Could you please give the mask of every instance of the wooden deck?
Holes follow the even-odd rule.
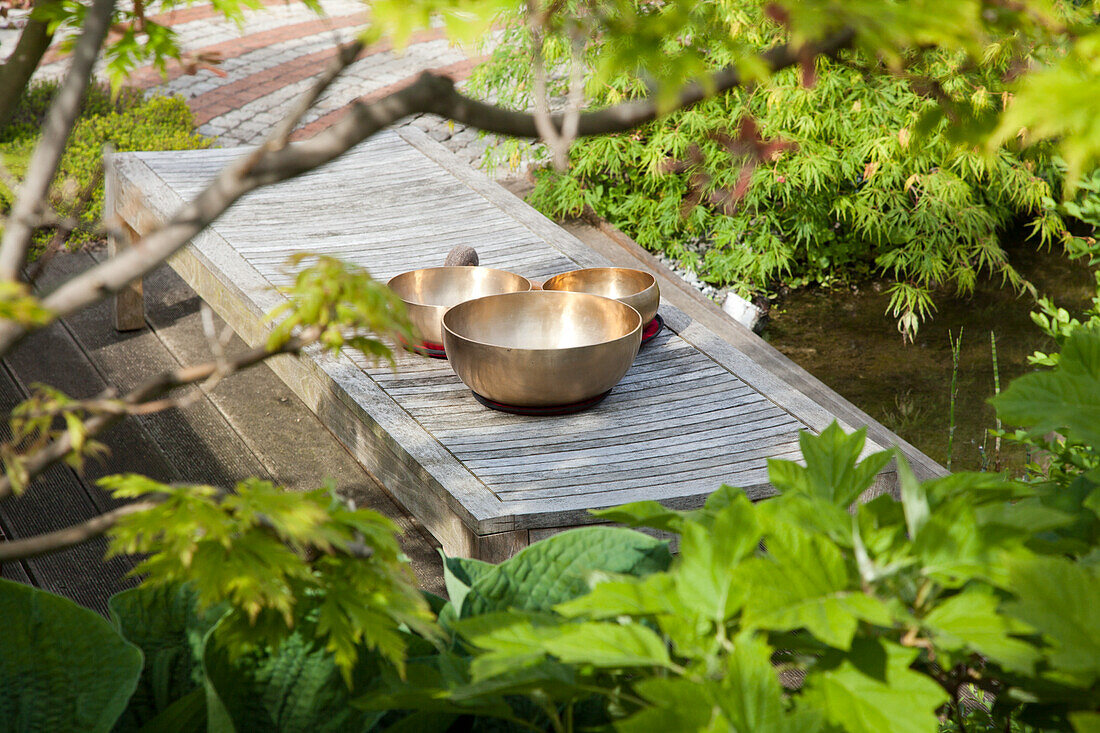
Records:
[[[291,490],[310,490],[332,479],[343,495],[392,518],[403,531],[402,543],[422,586],[437,593],[444,592],[440,562],[432,537],[388,495],[379,482],[361,466],[284,383],[265,364],[231,376],[184,408],[138,417],[127,417],[100,437],[111,451],[104,461],[90,460],[81,474],[64,465],[53,466],[20,497],[0,500],[0,537],[24,538],[87,520],[115,505],[94,482],[103,475],[135,471],[166,482],[192,482],[228,487],[252,475],[271,480]],[[0,370],[0,411],[5,412],[26,397],[33,382],[49,383],[76,397],[93,397],[110,384],[127,391],[157,372],[210,360],[211,356],[200,318],[200,299],[166,266],[145,279],[145,330],[119,334],[111,325],[109,303],[103,302],[36,333],[5,358]],[[108,596],[135,583],[124,576],[134,565],[124,557],[103,563],[106,541],[99,539],[57,554],[2,565],[0,577],[36,585],[106,614]],[[43,292],[94,264],[104,252],[62,254],[52,261],[37,284]],[[247,348],[238,338],[227,346],[231,354]]]
[[[557,417],[518,417],[488,410],[477,403],[446,363],[402,353],[396,371],[367,364],[356,356],[278,357],[271,367],[320,418],[451,553],[497,560],[549,533],[592,520],[587,509],[653,498],[677,507],[695,506],[722,483],[743,486],[755,499],[767,496],[766,458],[796,458],[798,430],[820,431],[837,416],[847,428],[859,426],[862,413],[844,408],[843,400],[824,406],[666,299],[660,309],[668,328],[642,350],[630,372],[603,403],[581,414]],[[605,258],[416,131],[382,133],[323,169],[247,196],[172,261],[173,268],[250,344],[260,343],[266,332],[260,318],[282,299],[273,288],[290,280],[282,268],[288,255],[298,250],[338,256],[365,267],[381,280],[410,269],[439,264],[456,243],[476,247],[484,264],[540,279],[569,269],[610,264]],[[113,167],[117,211],[139,232],[172,213],[241,150],[119,154]],[[888,469],[875,488],[893,490],[896,476]]]

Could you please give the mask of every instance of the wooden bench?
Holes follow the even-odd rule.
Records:
[[[271,366],[367,468],[428,528],[450,554],[499,560],[553,531],[594,521],[587,510],[650,498],[675,507],[695,507],[723,483],[744,487],[752,498],[768,497],[767,458],[798,458],[798,431],[820,431],[838,416],[696,320],[664,300],[660,311],[668,327],[640,352],[630,372],[600,405],[579,414],[554,417],[522,417],[489,410],[477,403],[446,362],[400,353],[396,370],[366,363],[358,354],[274,358]],[[289,254],[302,251],[334,255],[368,268],[377,279],[437,263],[458,243],[476,247],[482,263],[540,280],[565,270],[611,264],[604,257],[414,129],[383,132],[322,169],[248,195],[170,261],[172,268],[250,344],[261,344],[268,330],[261,317],[283,299],[273,288],[290,280],[283,266]],[[109,171],[109,206],[138,234],[168,216],[203,187],[240,149],[117,154]],[[140,292],[132,292],[118,305],[118,325],[139,324]],[[873,488],[875,492],[894,490],[897,475],[888,467]],[[860,426],[856,410],[840,420],[847,429]],[[881,449],[870,440],[866,451]]]

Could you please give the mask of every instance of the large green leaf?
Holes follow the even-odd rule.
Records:
[[[109,601],[111,621],[122,636],[142,650],[145,659],[141,679],[117,727],[119,731],[138,730],[175,702],[202,686],[201,656],[204,637],[223,612],[222,608],[209,609],[203,613],[197,612],[195,595],[188,585],[151,588],[141,587],[115,594]]]
[[[742,493],[728,505],[717,512],[710,526],[704,527],[695,521],[683,525],[679,562],[674,573],[679,596],[686,606],[706,617],[720,621],[729,617],[740,605],[748,589],[736,584],[732,571],[735,565],[754,552],[762,535],[762,531],[756,519],[752,502]]]
[[[206,678],[207,704],[212,729],[235,730],[243,733],[252,731],[309,732],[361,731],[369,728],[383,714],[375,711],[361,711],[350,706],[351,693],[332,657],[302,629],[296,630],[275,649],[265,649],[231,660],[225,648],[217,643],[217,626],[207,635],[203,656],[203,667]],[[377,657],[362,649],[353,677],[356,689],[361,689],[375,678]]]
[[[992,592],[978,587],[970,588],[939,605],[922,620],[932,633],[933,640],[938,648],[954,651],[976,651],[1012,671],[1031,674],[1041,655],[1035,646],[1013,636],[1027,634],[1032,629],[1019,621],[999,612],[999,602]]]
[[[465,619],[458,624],[460,634],[472,644],[491,653],[475,658],[472,667],[475,679],[483,679],[496,674],[510,663],[528,663],[549,655],[566,664],[580,664],[607,668],[612,667],[665,666],[670,662],[667,646],[661,637],[647,626],[640,623],[610,623],[591,621],[561,622],[558,618],[531,614],[496,612]]]
[[[1047,654],[1052,664],[1059,672],[1076,676],[1086,685],[1100,678],[1100,625],[1097,621],[1100,604],[1100,568],[1087,566],[1056,557],[1034,557],[1015,561],[1009,565],[1009,586],[1016,596],[1015,601],[1004,606],[1005,612],[1033,626],[1055,645]]]
[[[809,715],[787,711],[783,692],[776,670],[771,661],[772,649],[760,638],[744,634],[734,640],[734,647],[727,660],[726,674],[718,702],[734,730],[750,733],[769,731],[792,733],[808,733],[820,727],[820,721],[812,720]]]
[[[444,581],[446,586],[449,599],[456,613],[460,615],[466,595],[475,581],[493,572],[494,565],[475,559],[456,557],[447,557],[441,549],[440,553],[443,558]]]
[[[123,638],[99,615],[68,600],[22,584],[0,580],[0,616],[4,625],[3,641],[0,645],[0,724],[8,731],[108,731],[123,711],[138,682],[142,666],[142,652]]]
[[[782,493],[795,492],[826,500],[842,507],[847,507],[872,485],[877,475],[893,457],[893,451],[884,451],[872,454],[860,463],[859,458],[865,444],[866,429],[861,429],[849,435],[834,421],[817,437],[804,430],[799,436],[805,467],[790,461],[768,460],[770,482]]]
[[[674,731],[686,733],[725,733],[731,730],[730,724],[715,701],[715,692],[711,689],[718,686],[712,682],[701,684],[686,679],[674,677],[670,678],[650,678],[643,680],[636,685],[636,692],[652,704],[632,716],[616,723],[615,729],[627,733],[651,733],[655,731]]]
[[[842,552],[826,537],[810,534],[796,527],[778,526],[767,537],[769,557],[748,559],[738,569],[735,580],[745,585],[747,593],[742,619],[744,627],[786,631],[805,628],[818,639],[839,649],[848,649],[860,619],[887,626],[892,622],[890,614],[880,601],[863,593],[851,575]]]
[[[1057,430],[1100,451],[1100,332],[1081,330],[1070,336],[1064,345],[1058,367],[1051,371],[1031,373],[1014,380],[1006,390],[992,400],[1000,418],[1006,422],[1027,427],[1036,435]]]
[[[553,610],[567,617],[613,618],[623,615],[648,616],[671,611],[673,607],[672,600],[675,589],[673,576],[666,573],[657,573],[641,578],[625,578],[599,582],[588,594],[555,606]]]
[[[462,603],[461,616],[465,617],[499,610],[516,609],[534,611],[548,611],[555,605],[587,593],[589,589],[588,576],[596,571],[634,575],[643,575],[666,569],[671,561],[667,543],[632,530],[607,527],[589,527],[566,531],[534,544],[474,580]]]
[[[851,733],[925,733],[938,729],[936,711],[948,698],[947,693],[931,679],[908,669],[919,652],[888,642],[870,639],[858,639],[853,644],[849,654],[824,660],[823,669],[810,671],[803,692],[807,704],[821,709],[832,724]]]

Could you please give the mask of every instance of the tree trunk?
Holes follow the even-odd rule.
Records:
[[[0,130],[7,125],[21,96],[53,38],[46,22],[31,18],[21,33],[16,48],[5,64],[0,67]],[[35,4],[36,8],[50,4],[56,4],[60,0],[39,0]]]

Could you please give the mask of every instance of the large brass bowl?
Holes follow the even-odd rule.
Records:
[[[638,311],[614,300],[582,293],[546,291],[534,291],[497,295],[468,301],[450,309],[443,317],[444,343],[448,358],[457,375],[473,391],[490,400],[518,407],[536,407],[568,405],[601,395],[616,385],[630,368],[640,346],[642,322]]]
[[[638,310],[641,315],[643,324],[648,324],[657,314],[660,298],[659,288],[653,275],[645,271],[626,268],[609,267],[581,269],[560,274],[545,281],[542,286],[544,290],[567,291],[589,293],[618,300]]]
[[[465,301],[491,295],[532,290],[531,282],[525,278],[510,272],[477,266],[461,266],[457,267],[440,267],[421,269],[397,275],[388,281],[388,286],[405,302],[410,319],[419,331],[424,341],[430,344],[443,344],[441,319],[449,308]]]

